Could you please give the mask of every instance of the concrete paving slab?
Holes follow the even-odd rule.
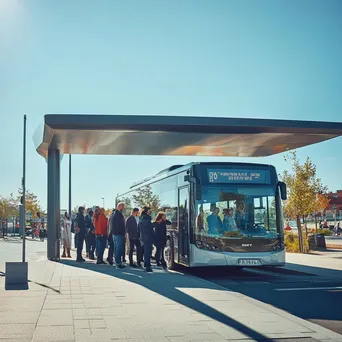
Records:
[[[75,341],[74,328],[73,326],[38,326],[35,331],[32,341],[33,342],[44,342],[48,341],[52,342],[63,341]]]
[[[30,291],[16,291],[15,297],[11,292],[4,291],[0,280],[0,303],[13,310],[6,312],[0,310],[0,326],[22,322],[34,327],[34,331],[17,332],[24,339],[30,335],[33,341],[89,341],[93,342],[120,341],[197,341],[260,340],[270,338],[301,338],[308,337],[327,342],[342,341],[342,337],[312,323],[307,322],[276,308],[243,295],[239,295],[212,283],[193,277],[177,273],[157,272],[151,275],[143,271],[126,268],[123,272],[108,266],[98,267],[91,263],[84,265],[69,261],[65,263],[57,263],[42,260],[29,262],[30,279],[34,285]],[[24,310],[33,305],[35,298],[38,302],[33,311]]]

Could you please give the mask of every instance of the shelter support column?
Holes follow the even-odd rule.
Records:
[[[47,169],[48,167],[47,192],[48,197],[47,200],[47,225],[48,244],[47,251],[47,256],[49,260],[54,260],[56,261],[60,259],[60,154],[59,150],[48,150]]]

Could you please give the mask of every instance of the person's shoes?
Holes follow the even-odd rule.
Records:
[[[72,258],[72,256],[70,255],[68,255],[67,258]]]
[[[146,267],[146,272],[150,273],[153,272],[152,268],[150,267]]]
[[[131,265],[130,263],[130,267],[137,268],[138,267],[137,264],[132,263]]]
[[[95,260],[95,257],[94,256],[90,256],[89,259],[91,260]]]
[[[166,262],[162,262],[162,266],[163,268],[167,268],[167,266]]]
[[[76,259],[76,262],[85,262],[85,259]]]
[[[115,266],[117,267],[115,268],[120,269],[125,268],[125,265],[121,264]]]
[[[155,264],[159,267],[163,265],[159,262],[158,262]]]
[[[106,261],[107,259],[108,264],[113,265],[114,263],[111,259],[110,261],[107,257]]]
[[[64,258],[66,258],[67,257],[65,253],[63,253],[61,257]]]
[[[137,267],[140,268],[142,267],[141,263],[137,263]]]
[[[96,265],[97,264],[106,265],[106,264],[103,260],[101,261],[97,261]]]

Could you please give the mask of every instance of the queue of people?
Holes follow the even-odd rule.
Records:
[[[85,215],[85,207],[80,206],[74,222],[75,228],[77,253],[76,262],[85,262],[82,254],[84,243],[86,243],[86,259],[95,260],[97,264],[106,264],[115,265],[119,269],[126,267],[125,263],[126,251],[126,238],[129,246],[129,267],[142,267],[142,261],[147,272],[152,272],[151,261],[153,245],[157,248],[155,255],[157,266],[167,267],[164,258],[164,250],[166,243],[166,226],[172,223],[166,219],[166,214],[160,211],[152,222],[152,210],[147,206],[140,208],[133,208],[129,217],[125,218],[124,215],[125,203],[119,203],[109,219],[106,217],[104,209],[97,206],[93,212],[90,208]],[[61,235],[63,243],[63,253],[62,257],[71,257],[70,253],[71,247],[71,221],[69,216],[66,212],[61,223]],[[104,260],[104,254],[108,244],[107,264]],[[133,261],[133,254],[134,248],[136,251],[136,262]]]

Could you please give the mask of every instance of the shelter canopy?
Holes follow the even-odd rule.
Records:
[[[135,155],[213,156],[225,156],[258,157],[271,155],[331,139],[342,135],[342,123],[330,122],[229,118],[169,116],[113,115],[45,115],[43,124],[36,131],[34,136],[37,152],[46,158],[49,150],[59,150],[61,154]]]

